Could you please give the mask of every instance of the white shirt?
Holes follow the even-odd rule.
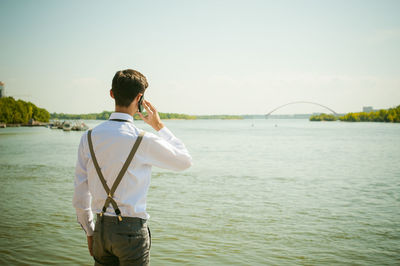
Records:
[[[164,126],[158,133],[159,136],[147,131],[134,157],[114,194],[114,198],[123,216],[139,217],[147,220],[150,216],[146,211],[146,198],[150,182],[152,165],[167,169],[180,171],[189,168],[192,164],[192,158],[182,142],[172,134],[170,130]],[[123,119],[131,122],[106,121],[92,129],[92,135],[93,149],[102,173],[110,189],[127,158],[137,138],[141,131],[134,125],[132,116],[125,113],[113,112],[109,119]],[[104,205],[107,195],[95,169],[89,150],[86,130],[81,138],[79,146],[75,173],[73,203],[76,210],[77,220],[88,236],[93,235],[94,225],[92,212],[100,213]],[[110,203],[104,215],[116,216],[115,211]]]

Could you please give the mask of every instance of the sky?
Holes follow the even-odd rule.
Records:
[[[0,81],[5,82],[5,95],[32,102],[50,112],[77,113],[88,113],[114,110],[114,101],[109,95],[112,79],[116,71],[131,68],[139,71],[147,77],[149,84],[145,96],[159,111],[192,114],[264,114],[281,105],[294,101],[310,101],[325,105],[340,113],[361,111],[363,106],[378,108],[388,108],[400,105],[400,1],[375,0],[313,1],[224,1],[220,0],[206,1],[30,1],[0,0]],[[276,114],[326,112],[316,105],[298,104],[279,109]]]

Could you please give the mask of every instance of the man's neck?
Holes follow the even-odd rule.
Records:
[[[115,112],[125,113],[130,115],[133,116],[134,116],[135,112],[134,112],[133,108],[118,106],[116,104],[115,108]]]

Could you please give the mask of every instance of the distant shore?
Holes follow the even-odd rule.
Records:
[[[159,112],[159,115],[162,120],[184,120],[207,119],[243,119],[243,116],[239,115],[192,115],[176,113],[167,113]],[[114,111],[104,111],[100,113],[78,114],[52,113],[50,115],[50,119],[60,119],[70,120],[74,119],[95,120],[107,120]],[[132,117],[136,120],[141,120],[140,115],[136,114]]]
[[[368,112],[348,113],[342,116],[339,116],[331,114],[324,114],[314,115],[309,118],[310,121],[336,121],[338,120],[346,122],[379,122],[396,123],[400,123],[400,104],[396,107],[387,109],[384,109]]]
[[[66,121],[71,120],[107,120],[114,111],[104,111],[100,113],[78,114],[53,113],[49,113],[46,109],[37,107],[35,104],[21,100],[16,100],[12,97],[2,97],[0,100],[0,128],[27,126],[25,127],[40,126],[47,126],[51,125],[50,120]],[[269,118],[286,119],[304,119],[308,118],[311,121],[336,121],[338,120],[348,122],[383,122],[400,123],[400,105],[394,108],[383,109],[366,113],[365,112],[341,114],[324,114],[312,115],[306,114],[284,115],[271,115],[267,117],[263,115],[192,115],[176,113],[167,113],[159,112],[159,115],[162,120],[205,120],[209,119],[232,120]],[[136,120],[141,120],[140,115],[136,114],[132,117]]]
[[[13,127],[41,127],[39,126],[44,127],[48,126],[48,123],[32,124],[34,125],[30,124],[10,124],[0,123],[0,128]]]

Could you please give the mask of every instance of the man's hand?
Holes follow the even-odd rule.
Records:
[[[93,255],[93,236],[87,236],[87,240],[89,252],[92,257]]]
[[[147,114],[145,117],[142,113],[138,112],[137,112],[144,122],[145,122],[151,126],[157,131],[158,131],[164,127],[163,123],[162,123],[158,113],[154,106],[148,101],[146,100],[143,101],[143,106],[144,106],[147,112]]]

